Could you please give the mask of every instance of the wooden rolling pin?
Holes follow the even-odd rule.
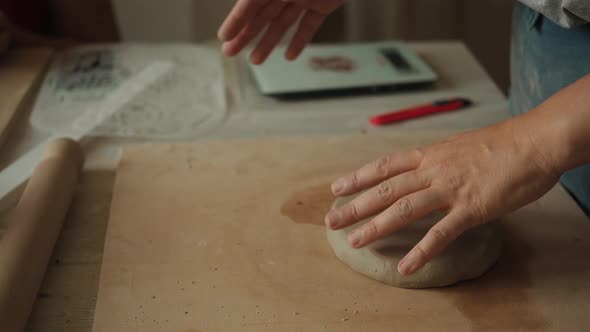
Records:
[[[17,205],[10,214],[9,225],[4,237],[0,238],[0,330],[10,332],[24,330],[54,247],[76,188],[84,159],[81,147],[74,141],[67,139],[56,139],[48,145],[44,157],[35,169]]]

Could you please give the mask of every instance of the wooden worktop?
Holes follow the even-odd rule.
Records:
[[[253,137],[265,136],[269,137],[284,136],[356,133],[371,130],[363,120],[368,113],[430,101],[437,98],[458,95],[473,98],[479,104],[465,113],[452,113],[388,128],[394,131],[424,129],[444,129],[459,131],[481,127],[508,117],[506,99],[462,43],[456,42],[412,43],[417,52],[427,59],[441,76],[441,82],[432,90],[409,93],[308,103],[310,109],[299,112],[303,104],[289,106],[298,112],[276,112],[276,102],[262,98],[252,98],[252,83],[244,79],[244,69],[238,61],[230,60],[226,63],[230,112],[230,116],[224,126],[209,136],[214,139]],[[82,182],[57,245],[37,302],[29,322],[28,331],[89,331],[92,327],[108,212],[114,175],[113,171],[94,171],[95,166],[113,166],[111,152],[120,144],[112,140],[105,140],[91,146],[87,168],[93,169],[83,175]],[[8,148],[10,154],[17,155],[43,136],[29,128],[24,120],[22,129]],[[579,212],[571,201],[568,209]],[[0,232],[4,228],[0,222]]]

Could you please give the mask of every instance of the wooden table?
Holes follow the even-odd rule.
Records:
[[[389,109],[427,102],[443,97],[464,96],[475,100],[477,105],[467,111],[445,114],[393,126],[382,130],[409,131],[423,129],[461,131],[485,126],[508,117],[506,99],[462,43],[454,42],[438,43],[416,43],[412,45],[435,69],[441,75],[441,82],[433,89],[409,93],[316,101],[285,105],[269,99],[258,97],[254,94],[252,82],[245,74],[243,63],[229,59],[226,64],[230,109],[230,114],[225,124],[210,135],[209,139],[219,139],[249,137],[339,134],[371,131],[366,120],[368,115]],[[130,142],[104,139],[89,147],[86,171],[61,235],[56,247],[36,304],[29,322],[28,331],[91,331],[103,249],[103,245],[114,177],[113,167],[117,159],[119,146]],[[44,136],[33,131],[26,121],[21,121],[21,129],[15,133],[6,153],[15,156]],[[575,204],[570,204],[571,209],[576,210]]]

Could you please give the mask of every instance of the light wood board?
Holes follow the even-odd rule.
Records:
[[[352,271],[335,258],[325,238],[323,218],[332,201],[328,185],[331,180],[385,153],[434,140],[434,135],[361,136],[257,141],[214,142],[210,143],[138,146],[126,149],[118,168],[106,241],[93,331],[436,331],[559,331],[585,329],[590,308],[590,223],[559,186],[539,201],[503,219],[504,250],[498,264],[481,279],[442,289],[424,290],[399,289],[376,282]]]
[[[66,220],[55,248],[42,285],[39,291],[37,300],[29,319],[26,331],[33,332],[53,332],[74,331],[85,332],[91,330],[93,321],[105,235],[115,175],[113,171],[92,171],[82,173],[79,189],[73,200]],[[0,212],[0,241],[2,241],[3,234],[9,223],[10,210]]]

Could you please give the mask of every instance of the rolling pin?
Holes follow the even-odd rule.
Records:
[[[47,146],[43,159],[39,162],[27,184],[17,205],[11,212],[7,231],[0,240],[0,330],[9,332],[24,330],[46,270],[50,258],[77,186],[84,159],[82,149],[75,141],[68,139],[56,139]]]

